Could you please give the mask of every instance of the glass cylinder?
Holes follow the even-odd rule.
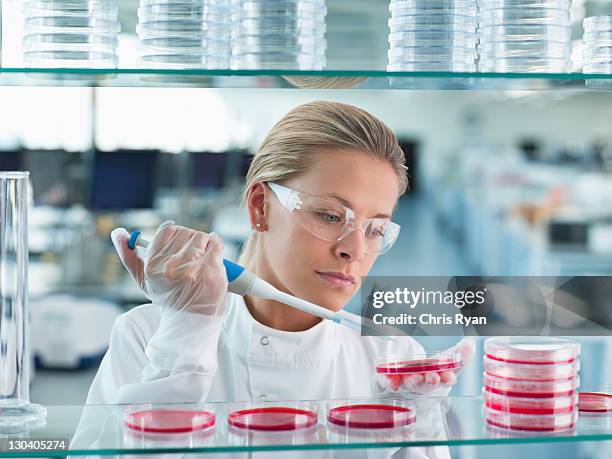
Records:
[[[0,430],[38,420],[46,414],[45,407],[29,404],[29,379],[30,363],[27,308],[28,274],[28,214],[29,172],[0,172]]]

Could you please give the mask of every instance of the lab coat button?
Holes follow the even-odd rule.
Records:
[[[269,344],[269,338],[266,336],[264,336],[260,338],[260,343],[265,346]]]

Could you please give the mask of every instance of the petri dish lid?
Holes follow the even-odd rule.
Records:
[[[273,17],[324,17],[327,13],[327,9],[324,2],[297,2],[275,1],[270,1],[262,2],[246,1],[242,2],[232,10],[232,14],[236,14],[238,17],[253,18],[268,16]]]
[[[549,398],[515,397],[489,392],[486,388],[483,391],[484,404],[486,408],[494,411],[511,413],[529,415],[549,415],[570,413],[574,411],[578,402],[577,395],[548,397]]]
[[[479,17],[481,26],[492,25],[526,25],[530,24],[543,25],[545,24],[570,26],[570,10],[546,8],[528,8],[514,9],[505,8],[499,9],[480,10]]]
[[[407,46],[389,49],[387,54],[390,59],[395,58],[409,58],[413,56],[417,56],[427,55],[434,56],[433,59],[439,58],[460,57],[474,57],[476,54],[476,49],[463,46],[456,46],[453,44],[449,45],[431,45],[427,46],[423,45]]]
[[[209,32],[209,33],[221,31],[226,28],[226,24],[221,24],[214,22],[194,20],[155,20],[153,21],[141,21],[137,26],[137,33],[141,30],[151,32],[155,31],[162,32],[174,32],[181,33],[181,35],[188,36],[194,32]]]
[[[391,0],[389,4],[389,10],[392,11],[398,8],[409,8],[417,11],[418,12],[430,10],[446,11],[459,9],[468,11],[477,10],[477,4],[476,0]]]
[[[302,429],[311,427],[317,424],[318,417],[316,412],[306,409],[281,406],[275,406],[271,407],[263,407],[244,409],[231,412],[228,416],[228,424],[234,428],[259,431],[288,431]]]
[[[147,410],[128,412],[124,418],[124,423],[126,427],[132,430],[143,432],[156,433],[176,433],[193,432],[207,429],[215,426],[215,415],[211,412],[200,410],[178,409],[147,409]]]
[[[102,1],[93,1],[88,3],[78,2],[68,2],[59,4],[52,1],[36,1],[25,3],[22,8],[24,17],[57,16],[70,17],[94,17],[102,19],[117,20],[118,16],[118,8],[116,4]]]
[[[481,25],[478,31],[481,42],[486,41],[517,41],[540,40],[565,41],[571,40],[571,27],[559,25],[510,25],[506,26],[502,25]]]
[[[580,381],[579,377],[549,381],[538,381],[516,380],[499,377],[483,372],[483,383],[484,389],[490,393],[512,397],[549,398],[559,396],[569,396],[574,395],[580,385]]]
[[[66,33],[73,32],[77,33],[90,32],[98,34],[115,34],[120,32],[120,23],[115,20],[102,19],[85,17],[65,17],[57,16],[49,17],[41,16],[39,17],[32,17],[24,19],[24,30],[26,34],[40,32],[62,32]]]
[[[80,51],[25,51],[23,54],[25,62],[28,67],[55,68],[113,68],[117,66],[118,59],[116,55],[111,53],[107,53]]]
[[[431,372],[448,371],[460,369],[462,364],[461,355],[458,351],[448,354],[440,355],[440,352],[424,353],[409,355],[392,355],[376,358],[376,372],[380,374],[405,374]],[[422,63],[438,63],[436,64],[453,63],[461,64],[470,63],[463,59],[450,59],[441,58],[437,59],[423,59]],[[421,63],[417,60],[415,64]]]
[[[467,32],[459,30],[455,31],[442,28],[443,29],[425,30],[407,30],[403,32],[393,33],[389,34],[388,38],[389,42],[396,41],[418,42],[423,41],[463,41],[477,41],[477,35],[475,31],[469,31]]]
[[[312,18],[276,18],[264,17],[262,18],[242,18],[235,21],[233,25],[241,30],[253,30],[265,32],[269,30],[302,31],[312,31],[315,33],[320,30],[325,30],[326,24],[324,19]]]
[[[420,8],[420,9],[401,7],[394,7],[390,5],[391,17],[394,18],[398,18],[406,16],[437,14],[447,14],[460,16],[473,17],[477,14],[475,9],[460,8],[458,7],[451,9],[439,9],[431,7],[429,8]]]
[[[433,62],[424,61],[424,62],[393,64],[387,65],[387,72],[451,72],[472,73],[476,73],[476,63],[470,63],[470,64],[451,62]]]
[[[403,427],[416,423],[416,410],[414,405],[407,402],[402,404],[367,403],[343,405],[334,407],[328,410],[327,421],[332,424],[349,428],[368,429],[385,429]]]
[[[229,42],[222,40],[216,40],[205,38],[175,37],[160,37],[156,38],[148,38],[140,40],[140,46],[151,47],[176,48],[180,49],[185,48],[205,48],[209,47],[212,49],[229,49]]]
[[[72,44],[76,45],[93,44],[117,45],[118,41],[116,36],[112,35],[81,34],[71,33],[43,33],[41,34],[32,34],[24,35],[22,39],[23,46],[33,45],[41,43],[58,44]]]
[[[172,13],[162,14],[145,9],[139,8],[137,14],[138,18],[140,22],[161,21],[170,21],[174,20],[183,21],[203,21],[225,25],[229,27],[230,22],[227,14],[220,12],[212,13],[214,12],[205,12],[189,11],[185,10],[181,11],[177,11]]]
[[[274,45],[270,46],[262,45],[244,45],[233,42],[231,46],[232,53],[237,55],[246,54],[257,54],[264,53],[262,54],[275,53],[289,54],[312,55],[320,55],[324,56],[326,51],[326,43],[324,42],[316,45],[290,46],[278,46]]]
[[[227,0],[140,0],[140,6],[142,7],[152,5],[191,5],[195,7],[205,7],[228,8],[228,4]]]
[[[512,380],[535,381],[549,381],[563,379],[567,380],[573,377],[577,376],[580,366],[578,360],[568,363],[538,364],[517,364],[491,359],[485,355],[484,360],[484,369],[489,374],[498,377]],[[512,68],[523,69],[529,68],[530,65],[536,65],[535,60],[531,59],[515,59],[508,64],[509,59],[500,59],[482,62],[481,60],[481,68],[505,69],[514,64]],[[536,64],[543,67],[548,64],[550,60],[542,59],[538,59]],[[568,62],[562,60],[557,60],[552,63],[562,66]]]
[[[388,25],[392,32],[401,32],[405,29],[412,30],[412,29],[425,26],[433,28],[442,26],[450,28],[450,30],[455,30],[472,31],[476,29],[476,16],[449,14],[440,13],[442,14],[418,14],[393,17],[388,20]]]
[[[588,17],[583,19],[583,25],[585,32],[589,32],[597,30],[608,30],[612,29],[612,16],[605,16],[594,16]]]
[[[302,36],[289,36],[282,34],[277,34],[275,35],[250,35],[240,36],[233,40],[231,44],[236,44],[243,47],[254,46],[272,46],[287,47],[314,46],[318,47],[321,46],[325,47],[327,42],[324,37]]]
[[[476,55],[454,56],[442,57],[436,54],[431,54],[429,55],[425,54],[420,57],[416,56],[396,57],[388,59],[388,65],[405,64],[410,64],[422,62],[444,62],[445,59],[448,62],[462,64],[474,64]],[[431,371],[446,371],[444,362],[440,362],[437,366],[441,369],[436,370],[414,371],[407,371],[403,373],[394,373],[397,374],[420,373]],[[449,363],[448,372],[456,369],[451,367],[453,365]],[[428,365],[424,365],[423,368],[428,368]],[[434,364],[432,368],[437,367]],[[380,373],[383,374],[391,374],[389,373]],[[381,368],[385,368],[383,365]]]
[[[592,74],[612,74],[612,62],[598,62],[594,63],[589,63],[584,65],[583,69],[583,73],[587,74],[591,73]]]
[[[571,9],[571,0],[486,0],[478,2],[481,10],[487,9],[508,8],[548,8]]]
[[[557,363],[571,363],[577,360],[580,354],[580,344],[574,340],[564,338],[548,337],[493,337],[485,340],[484,347],[485,355],[490,359],[510,363],[527,363],[537,365],[547,365]]]
[[[612,387],[608,388],[605,388],[604,391],[590,392],[580,392],[578,395],[578,408],[581,413],[597,413],[601,414],[606,413],[612,413]]]
[[[488,426],[502,429],[532,432],[551,432],[572,430],[575,427],[577,419],[577,411],[569,413],[554,415],[525,415],[501,412],[485,408],[483,412]]]

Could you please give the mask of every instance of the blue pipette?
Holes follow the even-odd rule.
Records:
[[[223,262],[228,278],[228,291],[241,296],[248,294],[264,299],[279,301],[289,306],[311,314],[321,318],[326,319],[359,331],[362,331],[362,324],[342,310],[335,312],[281,291],[269,283],[258,277],[241,266],[223,258]],[[146,248],[150,242],[141,237],[141,233],[137,231],[132,232],[128,242],[128,247],[133,250],[138,246]],[[395,341],[395,339],[389,336],[382,336],[378,335],[380,338]],[[368,330],[368,326],[363,325],[364,330]],[[373,330],[369,330],[372,335],[376,335]]]

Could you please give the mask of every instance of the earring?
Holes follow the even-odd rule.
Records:
[[[256,225],[257,228],[260,228],[261,226],[260,222],[259,224],[258,222]]]

